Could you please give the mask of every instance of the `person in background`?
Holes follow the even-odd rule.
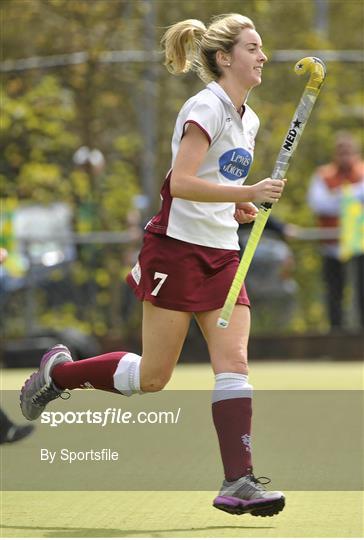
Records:
[[[30,435],[34,430],[34,426],[30,424],[18,425],[11,421],[5,413],[1,407],[0,410],[0,444],[8,443],[12,443],[20,440]]]
[[[21,425],[17,425],[11,421],[5,413],[1,407],[0,410],[0,444],[8,443],[12,443],[22,439],[26,437],[31,434],[34,430],[34,426],[30,424]],[[4,247],[0,247],[0,268],[5,261],[8,255],[7,251]]]
[[[343,188],[350,186],[352,194],[363,206],[364,202],[364,163],[361,159],[358,144],[349,132],[341,132],[336,135],[333,161],[318,168],[312,176],[308,193],[308,203],[317,218],[319,226],[326,229],[340,227],[340,217],[342,205]],[[323,240],[321,249],[323,260],[323,276],[326,288],[328,317],[332,331],[340,330],[344,327],[343,306],[344,291],[348,276],[348,264],[352,265],[355,280],[354,285],[355,290],[354,295],[358,304],[360,325],[364,329],[364,253],[354,255],[348,263],[341,260],[338,239]]]

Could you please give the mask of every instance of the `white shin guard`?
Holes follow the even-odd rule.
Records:
[[[114,382],[114,387],[125,396],[130,396],[137,393],[141,393],[140,382],[140,367],[141,357],[133,353],[126,353],[120,360],[113,376]]]
[[[236,373],[220,373],[215,376],[215,385],[212,397],[212,403],[228,399],[241,398],[252,398],[253,388],[248,382],[248,375]]]

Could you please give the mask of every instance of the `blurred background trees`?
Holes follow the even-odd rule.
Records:
[[[280,50],[339,51],[363,49],[363,7],[360,0],[247,0],[243,3],[232,0],[185,0],[181,2],[169,0],[2,0],[3,36],[1,123],[2,153],[0,167],[1,196],[5,199],[45,204],[62,201],[69,204],[73,211],[75,231],[119,231],[128,228],[132,209],[139,205],[143,221],[158,209],[160,186],[170,165],[170,140],[178,110],[186,99],[204,86],[194,74],[174,78],[164,68],[158,45],[166,26],[185,18],[197,18],[207,23],[214,14],[242,11],[253,19],[262,37],[266,53],[272,60],[264,69],[263,85],[252,92],[248,102],[260,117],[261,127],[257,140],[255,160],[249,180],[250,184],[270,174],[280,145],[305,83],[292,73],[293,62],[277,62],[276,52]],[[289,171],[289,181],[284,197],[273,213],[281,219],[305,227],[314,225],[313,218],[306,204],[306,192],[310,176],[316,166],[330,160],[333,140],[338,129],[347,128],[360,138],[363,118],[362,75],[359,63],[346,61],[329,61],[327,80]],[[325,327],[319,275],[319,259],[314,246],[301,242],[291,242],[296,261],[295,277],[299,286],[299,308],[289,324],[289,331],[303,331]],[[126,257],[124,267],[120,269],[121,250],[114,247],[95,246],[80,249],[79,281],[95,279],[95,271],[89,263],[96,257],[101,265],[97,272],[99,298],[94,306],[115,304],[111,311],[115,315],[120,306],[120,282],[133,255]],[[72,157],[81,146],[99,150],[106,161],[102,167],[78,166]],[[111,331],[102,312],[89,321],[89,330],[101,334]],[[114,317],[111,325],[117,334],[121,319]],[[33,67],[19,60],[33,58]]]

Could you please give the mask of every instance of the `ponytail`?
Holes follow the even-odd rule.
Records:
[[[168,28],[161,40],[162,46],[165,52],[165,65],[168,71],[174,74],[186,73],[192,69],[197,69],[201,38],[206,31],[206,27],[201,21],[194,19],[189,19],[177,23]]]

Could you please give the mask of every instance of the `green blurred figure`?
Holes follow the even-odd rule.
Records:
[[[318,168],[313,174],[308,194],[308,202],[312,210],[316,214],[319,226],[325,229],[342,227],[342,201],[345,189],[350,188],[352,194],[356,201],[360,204],[361,212],[364,212],[364,163],[361,159],[358,145],[350,133],[340,132],[336,137],[333,161]],[[340,330],[344,327],[343,314],[343,305],[344,291],[349,278],[348,263],[352,266],[354,278],[354,295],[358,306],[360,326],[364,329],[364,253],[357,253],[351,257],[349,261],[342,260],[338,238],[322,241],[321,251],[323,259],[323,277],[326,285],[327,301],[327,308],[331,331]]]
[[[8,443],[12,443],[22,439],[30,435],[34,430],[34,426],[30,424],[26,425],[17,425],[12,422],[0,407],[0,444]],[[6,248],[0,247],[0,266],[6,259],[8,254]]]

